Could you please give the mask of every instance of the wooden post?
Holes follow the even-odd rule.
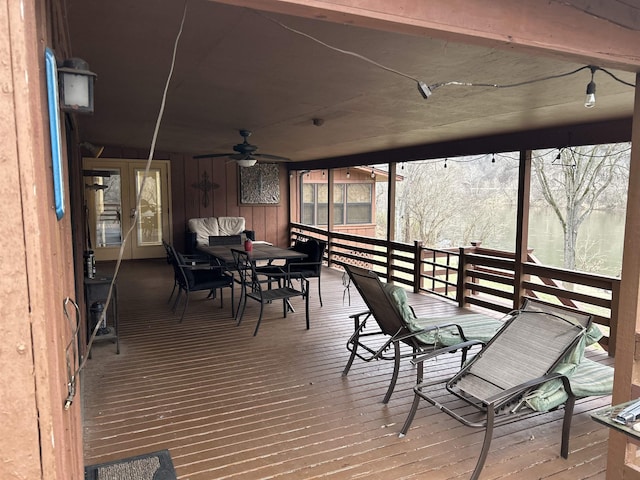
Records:
[[[421,284],[422,262],[421,254],[422,250],[422,241],[414,241],[414,276],[413,289],[414,293],[419,293]]]
[[[636,74],[636,85],[629,180],[625,233],[617,328],[615,342],[616,356],[612,404],[619,404],[632,399],[632,388],[640,383],[640,360],[636,360],[636,333],[640,326],[640,211],[637,207],[640,203],[640,74]],[[634,465],[637,447],[628,441],[628,437],[622,433],[611,430],[608,443],[607,480],[615,480],[633,478],[640,478],[640,466]]]
[[[465,286],[467,274],[467,268],[465,251],[464,247],[459,247],[459,263],[458,267],[457,290],[457,300],[459,307],[465,307],[467,302],[466,301],[466,291]]]
[[[397,163],[389,163],[389,169],[388,180],[387,219],[387,276],[389,280],[392,277],[394,272],[393,267],[393,250],[390,243],[395,241],[395,221],[396,184],[395,182]]]
[[[528,239],[531,169],[531,150],[520,151],[518,189],[517,219],[516,232],[514,279],[514,285],[513,308],[516,309],[520,307],[524,294],[523,282],[524,280],[524,263],[526,263],[528,258]]]
[[[619,306],[620,302],[620,282],[613,282],[612,293],[610,316],[610,324],[608,346],[608,355],[615,358],[616,350],[616,341],[618,329]]]

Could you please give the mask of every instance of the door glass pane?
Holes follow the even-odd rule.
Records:
[[[149,175],[144,183],[145,169],[135,169],[136,189],[136,193],[141,191],[140,198],[140,210],[138,216],[138,222],[136,227],[138,246],[161,245],[163,236],[162,225],[162,200],[161,177],[159,169],[150,169]]]
[[[109,170],[109,176],[92,176],[92,184],[86,187],[90,191],[92,191],[94,196],[95,232],[96,246],[101,247],[113,247],[120,246],[122,242],[122,229],[121,214],[122,210],[121,201],[121,176],[119,170]]]

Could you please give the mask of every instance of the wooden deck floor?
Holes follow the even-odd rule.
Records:
[[[323,271],[324,307],[320,308],[313,280],[311,302],[311,330],[305,330],[302,309],[284,319],[279,305],[268,306],[257,338],[252,336],[258,305],[248,304],[243,324],[237,328],[230,314],[228,292],[224,309],[201,294],[194,294],[183,324],[171,313],[167,300],[173,282],[171,269],[163,260],[124,262],[118,278],[121,353],[116,356],[114,344],[98,343],[82,377],[85,464],[93,464],[168,448],[180,480],[243,479],[355,479],[359,478],[390,479],[427,478],[431,480],[467,478],[475,465],[483,432],[465,427],[436,409],[423,404],[406,438],[397,438],[412,401],[413,368],[406,362],[394,395],[387,406],[381,403],[392,369],[391,362],[367,363],[357,360],[347,378],[340,375],[348,357],[345,345],[353,327],[349,315],[363,310],[363,303],[352,287],[350,307],[344,300],[340,271]],[[591,420],[588,412],[610,404],[610,397],[578,401],[573,421],[569,460],[559,457],[562,410],[497,428],[482,479],[604,479],[608,430]],[[457,308],[439,299],[423,295],[410,298],[418,313],[455,314]],[[453,370],[458,359],[453,354],[428,365],[429,372]],[[610,364],[612,360],[598,352],[592,354]],[[99,266],[105,274],[109,266]]]

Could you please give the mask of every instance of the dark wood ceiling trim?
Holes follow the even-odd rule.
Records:
[[[622,13],[617,10],[609,12],[604,8],[598,9],[599,15],[595,15],[585,8],[577,8],[559,1],[521,0],[450,0],[438,2],[426,2],[422,0],[407,0],[400,2],[385,0],[327,0],[215,0],[219,3],[248,7],[254,9],[407,34],[426,36],[451,41],[543,55],[551,55],[575,62],[633,71],[637,71],[640,66],[640,55],[637,47],[640,43],[640,17],[629,18],[622,29],[615,20]]]
[[[611,121],[544,129],[498,135],[419,145],[338,157],[332,157],[288,164],[288,168],[292,170],[327,168],[335,168],[359,165],[368,165],[419,160],[526,150],[530,149],[557,148],[569,146],[624,142],[631,140],[632,118],[625,118]]]

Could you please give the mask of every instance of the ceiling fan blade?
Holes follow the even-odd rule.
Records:
[[[250,154],[246,153],[236,153],[238,154],[229,155],[229,158],[233,160],[246,160],[254,157]]]
[[[287,162],[292,161],[288,158],[274,155],[258,153],[251,154],[259,159],[265,159],[284,162]]]
[[[212,158],[231,156],[236,154],[232,153],[211,153],[213,154],[208,154],[196,155],[191,158],[195,159]]]

